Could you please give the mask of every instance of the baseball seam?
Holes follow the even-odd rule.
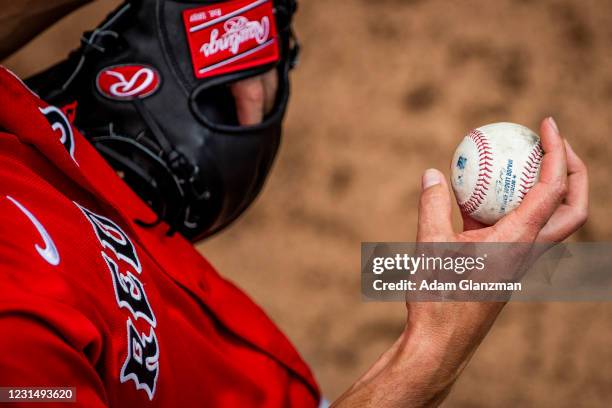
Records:
[[[523,200],[528,191],[532,188],[535,183],[541,161],[543,157],[543,151],[540,143],[538,142],[534,147],[531,152],[526,162],[525,166],[521,175],[519,188],[518,193],[518,198],[519,202]]]
[[[493,152],[488,140],[484,134],[475,128],[466,136],[471,139],[476,145],[478,153],[479,167],[479,171],[476,185],[470,197],[464,202],[459,204],[461,211],[465,214],[471,214],[479,208],[482,203],[483,203],[490,185],[490,181],[492,178],[492,168]]]

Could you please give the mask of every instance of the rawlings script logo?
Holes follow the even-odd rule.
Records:
[[[270,25],[269,18],[265,15],[260,22],[256,21],[249,21],[249,19],[243,16],[237,16],[225,22],[224,27],[225,32],[221,37],[218,29],[213,29],[210,35],[210,40],[200,48],[201,53],[206,57],[211,56],[223,51],[229,50],[232,54],[236,55],[243,43],[254,40],[260,45],[264,43],[268,38],[270,33]]]
[[[160,82],[159,75],[153,68],[140,65],[123,65],[106,68],[99,73],[97,80],[97,86],[101,93],[112,99],[128,100],[136,98],[143,98],[155,92],[159,86]]]

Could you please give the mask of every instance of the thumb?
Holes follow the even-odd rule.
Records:
[[[444,176],[441,172],[435,169],[427,169],[422,177],[422,190],[419,205],[419,209],[417,241],[422,242],[437,242],[450,240],[451,236],[454,234],[452,226],[451,215],[451,201],[449,189]]]

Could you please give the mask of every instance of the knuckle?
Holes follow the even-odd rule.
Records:
[[[439,190],[433,187],[423,193],[420,198],[419,203],[419,207],[421,212],[435,212],[439,208],[441,203],[443,203],[446,198]]]
[[[550,192],[553,197],[557,200],[561,200],[562,199],[567,195],[568,191],[568,187],[566,182],[564,181],[556,181],[558,182],[551,183],[550,186]]]
[[[575,214],[576,220],[577,228],[579,228],[585,224],[588,219],[588,209],[584,208],[583,208],[576,210],[576,216]]]

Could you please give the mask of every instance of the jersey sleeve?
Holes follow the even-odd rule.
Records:
[[[101,338],[89,321],[77,311],[61,303],[55,304],[38,299],[28,299],[23,296],[16,298],[14,292],[0,301],[0,379],[0,386],[7,387],[76,387],[76,406],[97,408],[108,406],[103,384],[95,366],[101,355]]]
[[[66,268],[63,262],[58,265],[51,261],[51,256],[48,252],[52,245],[45,241],[34,223],[9,197],[15,196],[31,208],[37,202],[36,216],[46,215],[41,209],[50,204],[51,200],[42,195],[45,181],[36,175],[19,161],[26,148],[9,135],[0,133],[0,223],[0,387],[76,387],[76,403],[70,406],[97,407],[107,406],[108,401],[102,379],[95,367],[100,362],[105,337],[99,322],[94,323],[91,312],[84,301],[87,297],[75,283],[79,270]],[[56,403],[43,403],[47,406]],[[25,407],[32,403],[23,403]]]

